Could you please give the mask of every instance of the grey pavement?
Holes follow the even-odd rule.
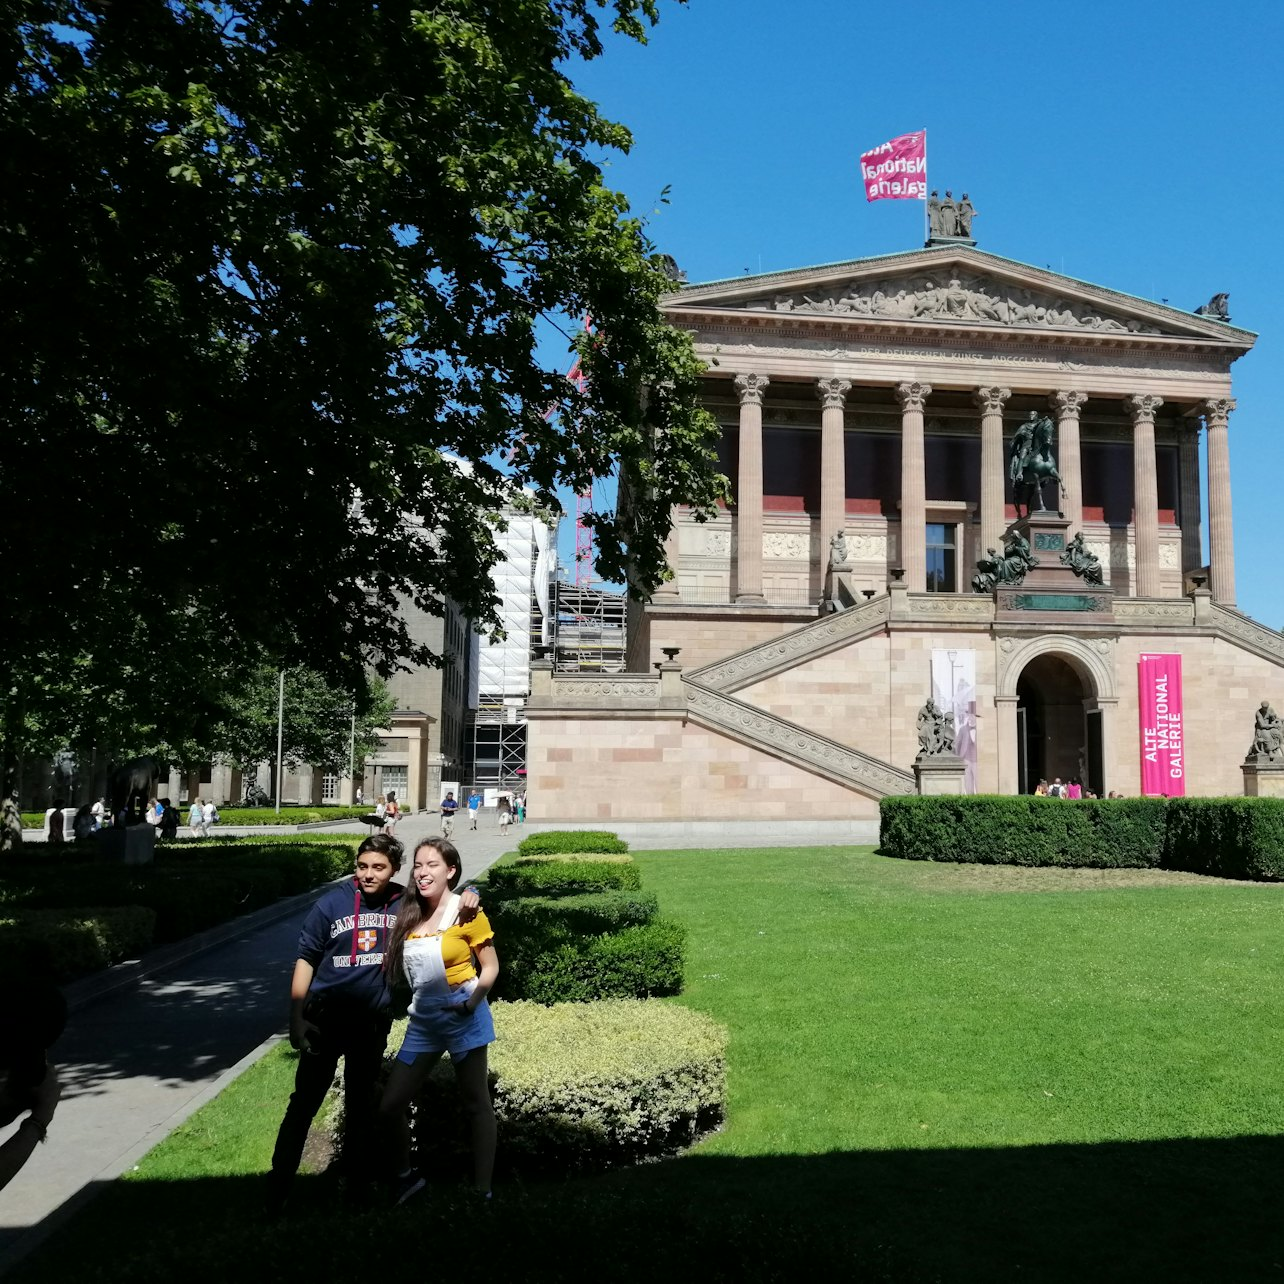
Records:
[[[116,990],[72,1011],[65,1034],[52,1052],[64,1082],[64,1095],[49,1130],[49,1138],[0,1196],[0,1273],[53,1231],[86,1191],[125,1172],[199,1106],[272,1046],[285,1030],[288,1013],[288,983],[305,907],[198,955],[167,965],[125,990]],[[501,836],[494,811],[483,812],[477,832],[469,831],[467,818],[457,820],[453,837],[460,850],[465,878],[477,876],[522,837],[518,826]],[[416,840],[440,832],[436,814],[403,819],[397,833],[409,851]],[[0,1142],[13,1133],[13,1127],[0,1131]]]

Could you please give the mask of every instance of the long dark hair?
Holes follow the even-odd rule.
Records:
[[[429,915],[428,904],[419,892],[414,879],[412,862],[412,872],[398,912],[397,919],[384,953],[383,967],[388,976],[395,981],[400,978],[404,942]],[[439,836],[422,839],[414,848],[414,857],[421,849],[430,848],[437,850],[446,865],[454,870],[448,880],[448,887],[452,892],[458,885],[462,875],[462,866],[458,850],[450,840]]]

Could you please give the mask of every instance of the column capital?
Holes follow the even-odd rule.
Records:
[[[1124,402],[1125,407],[1130,413],[1134,424],[1147,422],[1153,425],[1156,411],[1164,404],[1163,399],[1157,395],[1147,394],[1136,394],[1125,397]]]
[[[753,373],[745,373],[734,376],[734,385],[738,393],[741,405],[762,405],[764,392],[770,381],[767,376]]]
[[[1088,399],[1088,394],[1084,392],[1075,390],[1059,390],[1051,393],[1048,399],[1049,404],[1056,412],[1059,418],[1077,417],[1081,408]]]
[[[999,386],[979,387],[973,391],[972,396],[973,401],[984,413],[993,414],[1002,412],[1005,403],[1011,395],[1010,388]]]
[[[843,409],[846,395],[851,389],[851,381],[839,378],[821,378],[817,380],[817,391],[824,409]]]
[[[1235,398],[1225,398],[1213,398],[1205,400],[1201,403],[1200,407],[1208,427],[1227,427],[1229,415],[1237,407]]]
[[[925,383],[913,382],[902,382],[895,386],[895,393],[903,411],[920,411],[924,409],[926,399],[932,392],[932,386]]]

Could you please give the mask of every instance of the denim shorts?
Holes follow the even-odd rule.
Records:
[[[421,1055],[448,1052],[453,1060],[458,1060],[476,1048],[485,1046],[495,1040],[494,1024],[487,1001],[483,999],[470,1016],[465,1016],[458,1007],[435,1008],[424,1014],[409,1016],[406,1035],[395,1059],[410,1065]]]

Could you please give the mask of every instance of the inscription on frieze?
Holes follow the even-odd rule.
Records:
[[[1025,592],[1001,595],[998,605],[1001,609],[1017,611],[1051,611],[1106,612],[1110,610],[1110,598],[1088,594],[1045,592]]]

